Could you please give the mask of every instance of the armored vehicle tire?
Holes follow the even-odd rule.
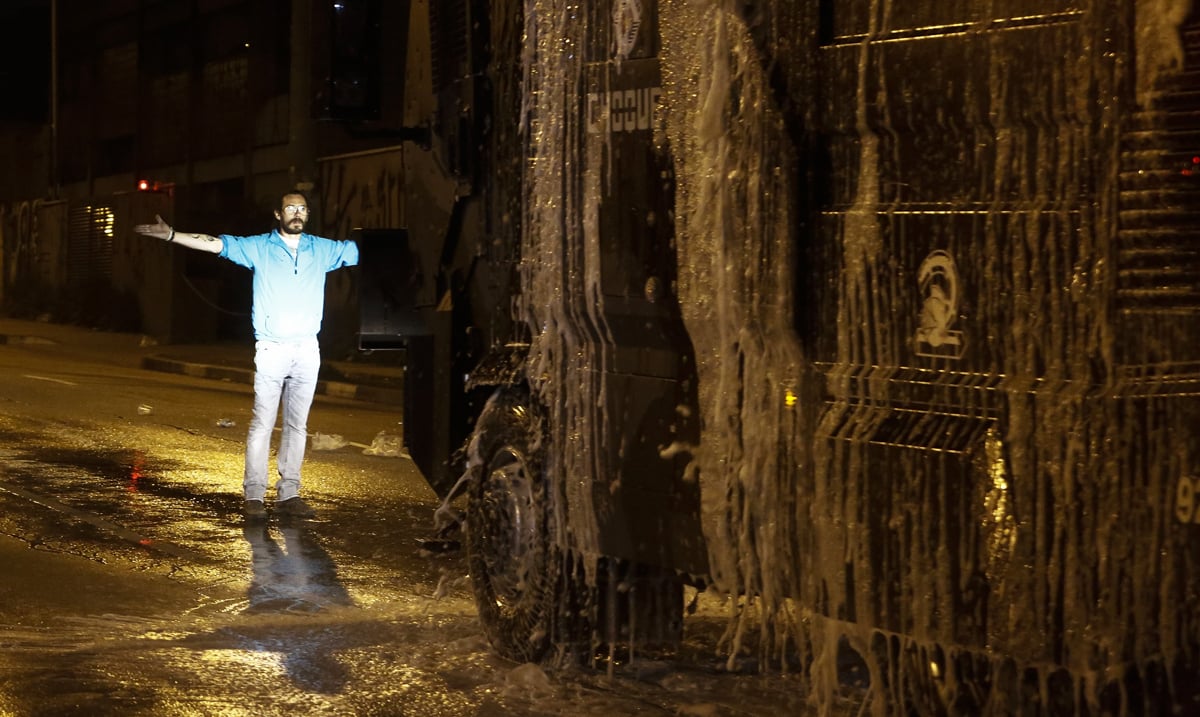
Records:
[[[525,662],[539,662],[551,645],[560,559],[552,541],[548,489],[544,474],[545,439],[541,413],[525,391],[501,389],[491,398],[477,422],[471,458],[474,473],[468,486],[467,525],[467,559],[479,614],[485,633],[495,652],[509,659]]]

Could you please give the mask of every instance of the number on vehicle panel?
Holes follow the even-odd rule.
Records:
[[[1200,500],[1200,480],[1185,476],[1180,478],[1177,486],[1175,511],[1179,521],[1185,523],[1200,523],[1200,505],[1196,505]]]

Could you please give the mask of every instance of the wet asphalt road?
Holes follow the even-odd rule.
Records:
[[[310,452],[304,475],[304,495],[320,512],[314,520],[245,525],[239,510],[242,443],[251,405],[250,387],[141,370],[115,356],[77,355],[59,344],[0,345],[0,655],[0,717],[40,715],[494,715],[604,714],[771,715],[805,713],[802,684],[790,677],[730,676],[714,653],[720,618],[694,618],[681,654],[624,665],[612,673],[581,669],[557,671],[507,662],[492,655],[481,637],[462,555],[425,553],[419,541],[431,534],[436,499],[407,458],[368,454],[378,434],[399,435],[399,412],[380,406],[318,396],[309,431],[341,436],[346,446]]]

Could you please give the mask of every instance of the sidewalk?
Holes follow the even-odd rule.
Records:
[[[100,331],[83,327],[0,317],[0,344],[45,344],[61,346],[65,351],[88,356],[98,362],[236,383],[253,384],[253,345],[228,342],[180,345],[157,345],[142,335]],[[324,360],[317,388],[318,395],[389,405],[399,409],[403,404],[403,365]]]

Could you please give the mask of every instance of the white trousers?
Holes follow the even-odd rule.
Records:
[[[270,446],[280,403],[283,408],[282,428],[276,463],[279,476],[276,486],[276,501],[282,501],[298,496],[300,488],[300,472],[307,442],[307,419],[318,381],[320,362],[319,342],[315,338],[290,342],[257,341],[255,347],[254,408],[248,432],[243,486],[245,500],[264,500],[267,489]]]

